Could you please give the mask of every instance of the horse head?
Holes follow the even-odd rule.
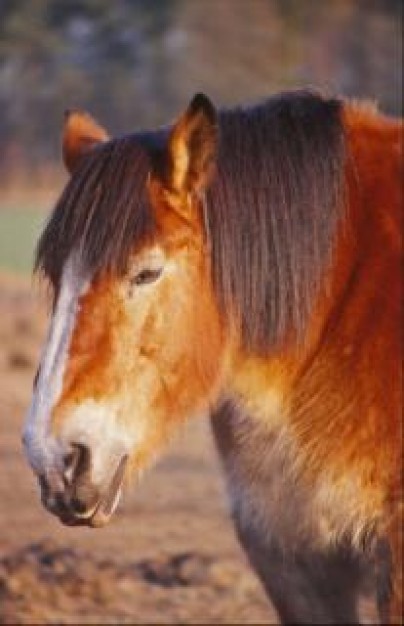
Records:
[[[63,157],[71,178],[39,242],[37,264],[51,281],[54,295],[53,309],[23,436],[27,457],[41,484],[43,504],[66,524],[98,526],[107,522],[116,507],[125,478],[148,465],[179,423],[189,416],[205,411],[220,387],[225,338],[211,283],[209,245],[204,218],[204,194],[215,172],[217,129],[215,109],[206,97],[198,94],[172,128],[163,130],[154,140],[139,136],[110,140],[106,132],[87,114],[77,111],[67,113],[63,135]]]

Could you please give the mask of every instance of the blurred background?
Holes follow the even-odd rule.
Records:
[[[402,107],[402,0],[183,0],[64,0],[0,0],[0,186],[2,198],[29,191],[29,204],[41,199],[39,193],[60,186],[60,131],[64,109],[75,106],[89,110],[114,134],[166,123],[181,111],[196,91],[205,91],[218,106],[256,100],[281,90],[310,85],[349,97],[374,99],[385,113],[398,115]]]
[[[205,91],[218,106],[250,102],[286,89],[310,86],[349,97],[372,99],[388,115],[402,114],[402,0],[104,0],[0,0],[0,463],[0,623],[109,622],[156,622],[269,623],[274,619],[237,546],[229,520],[219,472],[206,423],[191,424],[167,456],[136,490],[128,494],[120,513],[111,527],[99,532],[65,529],[41,510],[34,481],[22,458],[19,436],[45,326],[46,307],[30,277],[34,244],[40,229],[66,179],[61,163],[59,142],[64,109],[77,107],[90,111],[113,135],[164,124],[176,117],[196,91]]]

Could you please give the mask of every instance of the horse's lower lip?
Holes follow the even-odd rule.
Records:
[[[89,519],[89,525],[93,527],[100,527],[107,524],[115,510],[120,498],[122,486],[124,478],[126,465],[129,457],[125,455],[120,460],[106,493],[100,501],[91,517]]]

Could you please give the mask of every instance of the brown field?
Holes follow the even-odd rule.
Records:
[[[33,375],[45,326],[45,307],[36,288],[29,281],[0,276],[0,448],[2,468],[0,480],[0,624],[111,623],[218,623],[243,624],[276,623],[275,618],[237,543],[228,514],[220,470],[207,423],[202,421],[191,424],[179,436],[161,462],[145,476],[141,485],[128,491],[111,525],[101,530],[75,529],[64,527],[41,507],[35,481],[24,459],[20,442],[22,421],[29,399]]]

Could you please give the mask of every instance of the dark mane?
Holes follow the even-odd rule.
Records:
[[[244,344],[247,349],[264,352],[282,339],[287,331],[302,333],[316,293],[330,261],[336,226],[343,204],[345,150],[340,101],[327,100],[308,92],[294,92],[280,95],[252,108],[225,111],[220,114],[221,151],[219,156],[218,173],[208,194],[208,216],[213,258],[213,278],[216,292],[224,314],[235,311],[240,319]]]
[[[85,156],[66,186],[39,240],[36,253],[35,269],[42,271],[57,287],[65,263],[73,251],[78,254],[84,271],[91,273],[103,270],[122,271],[125,267],[129,254],[137,242],[141,242],[154,233],[155,225],[149,206],[146,189],[146,183],[150,168],[150,160],[147,150],[142,147],[142,135],[131,135],[126,137],[115,139],[101,145]]]
[[[293,92],[274,97],[256,107],[223,111],[219,113],[220,145],[217,174],[207,194],[207,222],[212,250],[213,281],[223,316],[238,313],[245,347],[255,351],[265,351],[280,341],[288,330],[302,332],[319,285],[330,261],[336,226],[343,204],[343,190],[345,155],[341,103],[336,100],[328,100],[307,92]],[[155,227],[145,188],[148,173],[154,163],[156,145],[160,151],[166,130],[153,133],[130,135],[104,144],[85,157],[66,187],[38,243],[35,267],[43,271],[57,285],[65,262],[73,250],[80,252],[84,269],[94,272],[104,269],[123,271],[132,247],[153,234]]]

